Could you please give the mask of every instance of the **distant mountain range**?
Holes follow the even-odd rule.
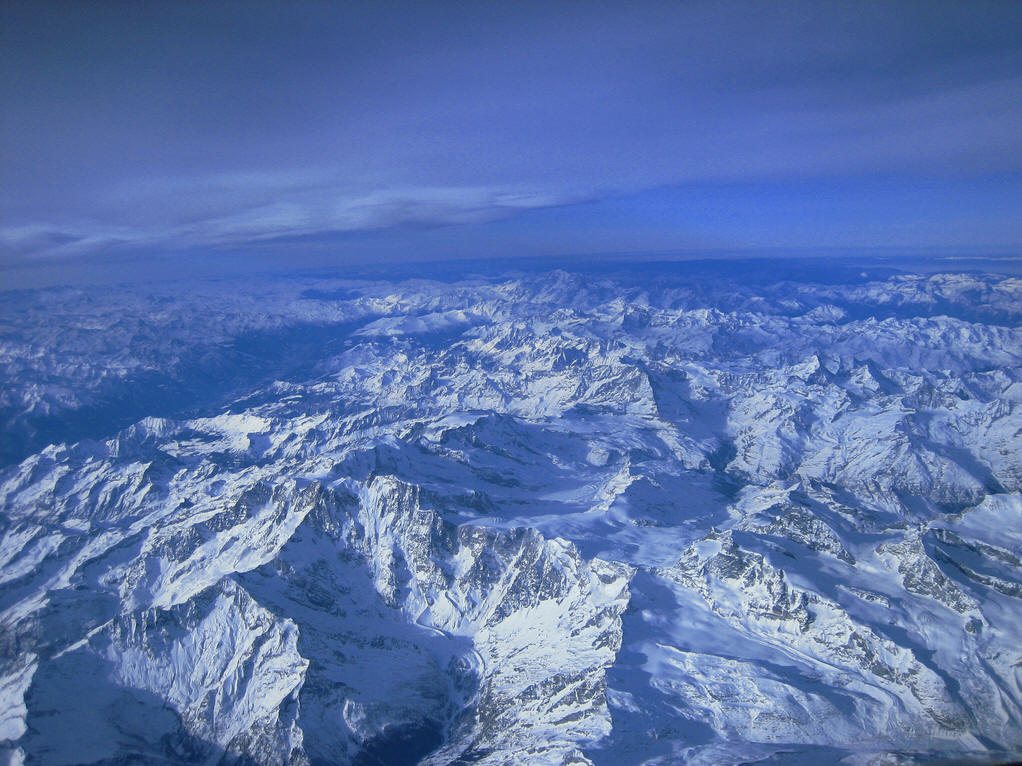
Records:
[[[0,310],[0,763],[19,764],[552,764],[921,764],[950,759],[992,764],[1022,755],[1022,278],[981,273],[914,274],[887,267],[817,264],[796,271],[778,261],[693,267],[656,264],[425,279],[297,275],[124,287],[56,288],[5,293]]]

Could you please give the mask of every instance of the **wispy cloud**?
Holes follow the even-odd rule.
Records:
[[[907,191],[922,178],[939,178],[951,186],[985,174],[1022,178],[1022,4],[930,0],[867,4],[795,2],[782,5],[736,2],[466,6],[413,4],[221,3],[206,8],[185,4],[143,4],[127,19],[114,4],[12,4],[5,9],[3,76],[0,81],[0,249],[10,258],[66,256],[117,247],[203,248],[343,231],[414,230],[530,218],[522,213],[675,185],[811,183],[823,179],[902,178]],[[825,245],[826,220],[814,222]]]
[[[292,173],[277,175],[268,174],[244,174],[228,177],[159,179],[150,186],[135,182],[129,197],[122,188],[105,200],[103,218],[132,222],[128,225],[89,221],[58,226],[45,223],[0,227],[0,255],[40,258],[66,257],[91,252],[101,248],[164,248],[169,247],[198,248],[330,233],[372,230],[410,225],[429,226],[480,223],[512,216],[525,210],[561,205],[579,201],[579,197],[519,188],[481,187],[405,187],[357,192],[334,189],[320,182],[303,188]],[[194,194],[202,198],[201,204],[195,205]]]

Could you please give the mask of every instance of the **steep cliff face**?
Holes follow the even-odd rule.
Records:
[[[343,480],[274,560],[243,580],[258,583],[253,592],[269,592],[280,609],[293,613],[280,594],[303,603],[309,614],[308,623],[300,623],[304,643],[315,649],[317,670],[331,677],[302,692],[303,716],[314,709],[321,722],[340,713],[349,732],[345,747],[355,758],[367,746],[372,751],[445,743],[429,760],[442,764],[461,757],[483,763],[513,762],[527,752],[535,762],[561,763],[567,754],[609,732],[610,724],[604,692],[604,670],[612,663],[621,639],[620,614],[627,602],[627,566],[584,560],[570,542],[546,539],[531,528],[495,529],[447,523],[434,509],[423,507],[419,488],[388,476],[376,476],[365,484]],[[340,735],[330,747],[308,748],[313,759],[336,760]],[[387,627],[358,626],[367,611],[391,624]],[[401,667],[400,676],[388,679],[380,669]],[[331,631],[316,613],[330,613]],[[336,655],[350,652],[351,660],[339,664]]]
[[[365,530],[362,543],[375,554],[368,560],[379,591],[387,601],[397,604],[418,624],[470,641],[471,653],[463,658],[476,678],[474,692],[456,718],[447,744],[429,760],[442,764],[458,758],[484,763],[513,763],[525,757],[536,763],[558,763],[582,759],[576,748],[592,743],[611,731],[605,695],[604,669],[611,665],[621,642],[620,614],[627,604],[628,566],[596,560],[585,562],[572,544],[560,539],[548,540],[531,528],[495,529],[445,523],[433,511],[421,510],[416,489],[393,479],[377,478],[362,493],[358,520]]]
[[[509,763],[526,751],[537,762],[557,763],[611,730],[603,676],[621,642],[620,614],[627,602],[627,566],[583,559],[572,544],[525,528],[499,530],[451,523],[421,504],[419,488],[386,475],[358,481],[255,483],[247,486],[235,475],[234,497],[219,498],[213,488],[204,503],[172,506],[158,524],[108,537],[100,548],[96,536],[74,536],[89,552],[56,549],[58,574],[41,583],[18,618],[17,640],[35,653],[7,657],[5,692],[11,696],[5,732],[40,763],[69,763],[127,752],[182,763],[205,759],[262,763],[361,763],[373,758],[395,763],[444,748],[432,757],[442,763],[463,756],[484,763]],[[153,701],[159,711],[125,717],[116,712],[136,698]],[[80,696],[92,684],[110,692],[83,711]],[[89,726],[93,751],[68,733]],[[194,491],[202,484],[201,472],[183,482]]]
[[[833,285],[553,274],[442,284],[295,279],[232,294],[227,306],[201,290],[178,296],[41,294],[7,323],[0,364],[11,383],[0,395],[7,459],[0,481],[0,762],[47,764],[167,762],[181,764],[627,764],[869,761],[895,752],[905,763],[964,756],[1009,760],[1022,750],[1022,427],[1022,342],[1018,280],[957,275]]]

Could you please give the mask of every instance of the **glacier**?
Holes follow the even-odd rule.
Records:
[[[886,263],[736,262],[457,269],[429,280],[412,273],[302,273],[151,284],[5,291],[0,320],[0,764],[429,764],[850,764],[1001,763],[1022,758],[1022,278],[998,271],[914,270]]]

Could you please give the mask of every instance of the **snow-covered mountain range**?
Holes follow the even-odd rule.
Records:
[[[781,262],[767,269],[658,267],[522,273],[438,281],[301,276],[117,288],[49,289],[6,293],[0,315],[0,423],[0,764],[552,764],[926,763],[955,757],[996,764],[1022,753],[1022,279],[998,275],[820,268],[794,279]]]

